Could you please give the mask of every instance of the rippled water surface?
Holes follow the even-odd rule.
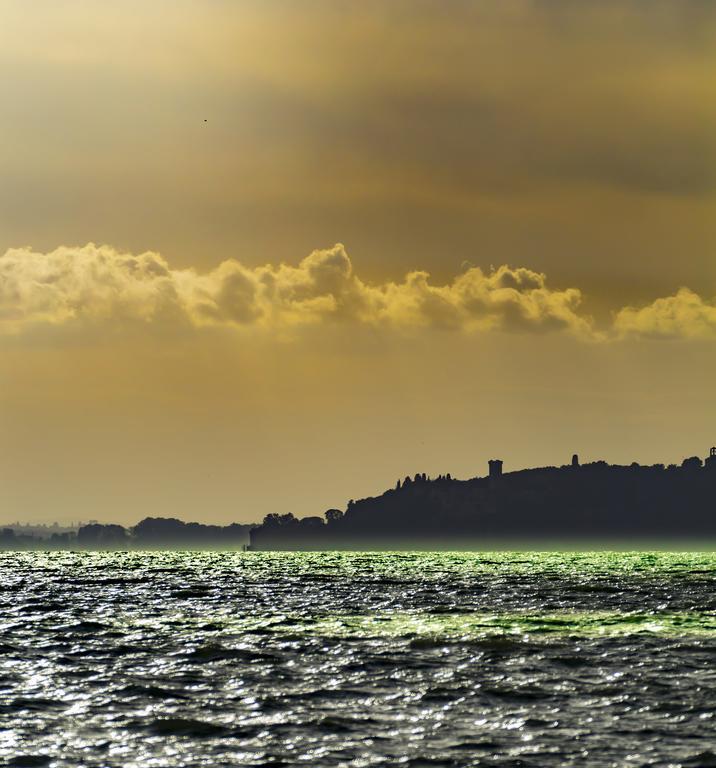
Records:
[[[707,554],[641,553],[458,553],[131,553],[0,553],[0,763],[18,766],[373,766],[716,766],[716,555]]]

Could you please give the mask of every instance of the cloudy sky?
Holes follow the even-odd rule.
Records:
[[[716,5],[705,0],[528,1],[174,0],[110,3],[98,0],[0,0],[0,521],[96,519],[132,523],[149,513],[215,522],[255,520],[270,512],[318,513],[385,488],[409,472],[484,474],[487,458],[502,457],[507,469],[567,462],[575,450],[586,460],[670,462],[707,451],[716,434]]]

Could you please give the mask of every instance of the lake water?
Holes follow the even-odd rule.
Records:
[[[711,554],[637,553],[27,553],[0,553],[0,764],[19,766],[373,766],[711,766],[716,764],[716,556]]]

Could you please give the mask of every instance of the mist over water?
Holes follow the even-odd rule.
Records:
[[[0,553],[0,763],[18,766],[371,766],[375,765],[440,766],[716,766],[712,751],[716,700],[716,554],[658,552],[326,553],[45,553]]]

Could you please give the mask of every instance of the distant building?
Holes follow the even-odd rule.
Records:
[[[498,480],[502,475],[502,471],[503,461],[498,459],[488,460],[489,472],[489,479],[492,481]]]
[[[488,478],[488,488],[487,497],[485,500],[485,511],[488,516],[495,516],[498,510],[497,495],[498,490],[502,485],[503,481],[502,474],[503,461],[498,459],[488,460],[489,473]]]
[[[716,445],[710,449],[710,455],[706,459],[704,463],[705,467],[712,470],[716,469]]]
[[[572,457],[571,464],[572,467],[580,467],[578,454],[574,453]]]

